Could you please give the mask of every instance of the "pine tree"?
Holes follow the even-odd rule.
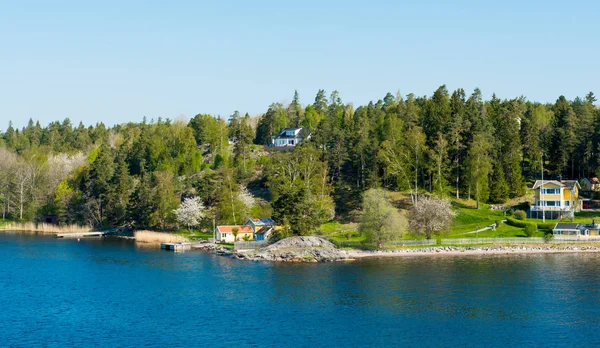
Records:
[[[485,134],[478,133],[474,135],[472,144],[468,151],[467,165],[469,176],[469,184],[473,189],[476,201],[476,206],[479,210],[479,203],[488,199],[489,195],[488,180],[488,176],[491,170],[491,160],[489,154],[491,149],[491,145]]]

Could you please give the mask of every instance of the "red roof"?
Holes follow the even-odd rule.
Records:
[[[234,228],[238,228],[238,233],[253,233],[253,230],[251,226],[245,225],[227,225],[223,226],[217,226],[217,231],[221,233],[232,233]]]

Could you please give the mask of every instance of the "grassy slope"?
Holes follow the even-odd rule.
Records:
[[[450,199],[452,200],[453,209],[457,214],[454,219],[449,232],[443,238],[486,238],[509,237],[525,237],[524,229],[501,223],[497,230],[488,230],[477,233],[469,233],[493,224],[497,221],[505,219],[503,211],[495,210],[490,210],[488,204],[480,204],[480,209],[475,209],[475,201]],[[337,241],[345,243],[349,245],[355,244],[358,246],[365,240],[365,236],[359,236],[357,229],[357,224],[344,224],[337,222],[329,222],[321,226],[321,233]],[[411,203],[408,193],[390,192],[390,198],[394,205],[401,209],[409,209]],[[585,212],[583,213],[577,213],[573,221],[577,223],[589,223],[594,219],[600,223],[600,212]],[[526,196],[513,199],[503,205],[507,207],[526,201],[533,202],[533,195],[530,189]],[[401,239],[421,239],[424,237],[416,237],[405,232]],[[528,219],[525,221],[532,222],[541,223],[542,219]],[[539,231],[533,236],[540,237],[544,235],[544,231]],[[556,220],[546,220],[546,222],[559,222]],[[346,235],[351,232],[350,240]],[[568,220],[564,222],[569,222],[572,220]]]
[[[497,221],[505,219],[502,211],[494,210],[490,210],[488,204],[480,204],[480,209],[475,209],[475,202],[472,200],[469,201],[452,199],[453,209],[457,214],[453,221],[449,233],[443,238],[470,238],[517,237],[526,237],[522,228],[510,226],[503,223],[495,230],[489,230],[477,233],[469,233],[493,224]],[[321,230],[322,234],[340,242],[359,243],[366,238],[357,234],[357,224],[344,224],[337,222],[329,222],[321,226]],[[395,205],[400,206],[404,208],[409,207],[410,199],[408,195],[404,193],[392,192],[390,196]],[[422,239],[422,237],[415,237],[406,232],[401,239]],[[581,219],[577,222],[591,222],[591,217],[587,216],[585,217],[576,217],[576,220]],[[515,204],[521,201],[530,200],[529,195],[521,200],[517,199],[513,200]],[[347,235],[348,232],[353,232],[352,236],[348,240]],[[537,236],[543,236],[543,232],[538,232]],[[600,214],[596,214],[598,221],[600,221]]]
[[[450,233],[445,237],[450,238],[468,238],[483,237],[487,238],[492,237],[506,237],[525,236],[523,229],[511,226],[501,223],[495,231],[489,230],[480,232],[477,234],[464,234],[493,224],[497,221],[504,219],[503,211],[489,210],[488,204],[480,204],[480,210],[470,206],[469,202],[458,201],[454,200],[453,205],[456,213],[457,213],[452,224]]]

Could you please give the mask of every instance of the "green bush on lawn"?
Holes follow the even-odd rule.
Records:
[[[534,224],[529,224],[524,228],[524,232],[527,237],[532,237],[537,231],[537,226]]]
[[[526,216],[526,212],[522,210],[518,210],[514,212],[514,217],[519,220],[525,220],[527,215]]]

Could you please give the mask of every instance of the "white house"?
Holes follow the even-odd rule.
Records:
[[[310,138],[310,134],[309,134],[302,128],[282,128],[278,134],[278,135],[272,137],[271,142],[271,146],[278,147],[293,147],[301,143],[305,138],[308,139]]]

